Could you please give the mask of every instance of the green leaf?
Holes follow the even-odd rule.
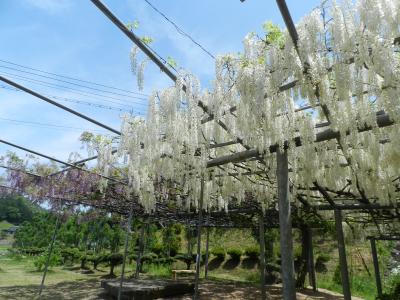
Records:
[[[128,27],[126,28],[131,31],[138,28],[139,26],[139,21],[135,20],[132,22],[125,23],[127,24],[124,26]]]
[[[145,44],[147,45],[152,43],[154,41],[153,38],[147,36],[143,36],[142,38],[141,36],[141,41]]]
[[[284,38],[283,33],[278,25],[273,24],[271,21],[267,21],[262,25],[266,36],[266,43],[269,44],[274,44],[283,47],[284,43]]]
[[[178,64],[175,59],[169,56],[167,58],[167,64],[174,68],[175,68],[179,65]]]

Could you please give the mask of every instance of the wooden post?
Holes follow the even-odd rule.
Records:
[[[372,255],[374,268],[375,274],[376,284],[378,296],[380,299],[382,296],[382,286],[380,272],[379,268],[379,264],[376,247],[376,240],[373,238],[370,239],[371,249]]]
[[[199,297],[198,287],[199,283],[200,271],[201,248],[201,233],[203,218],[203,214],[202,210],[203,210],[204,189],[204,177],[202,177],[201,182],[201,187],[199,203],[199,208],[198,206],[199,212],[198,220],[197,233],[197,245],[196,266],[195,288],[194,299],[197,300]]]
[[[264,220],[264,216],[262,212],[261,211],[259,218],[259,231],[260,251],[260,260],[261,278],[260,282],[261,286],[261,298],[262,300],[266,300],[266,288],[265,271],[266,267],[265,256],[265,239]]]
[[[205,248],[206,246],[205,253],[205,260],[204,265],[205,275],[204,273],[205,279],[207,279],[208,273],[208,269],[209,251],[209,226],[207,226],[206,229],[206,243]],[[208,213],[207,218],[207,225],[209,225],[209,220],[210,216]]]
[[[133,211],[131,209],[127,223],[126,234],[125,238],[124,251],[123,259],[122,270],[118,292],[118,300],[122,299],[121,298],[122,289],[123,285],[125,271],[126,259],[128,247],[129,239],[131,233],[131,229],[132,215]]]
[[[307,258],[308,263],[309,281],[312,287],[314,292],[318,291],[317,290],[316,278],[314,261],[313,244],[312,230],[309,226],[307,229],[308,243],[308,251],[309,249],[308,256],[308,260]]]
[[[140,239],[139,244],[138,254],[137,256],[136,265],[135,278],[138,280],[141,269],[141,257],[143,253],[144,247],[144,243],[145,227],[146,227],[144,223],[143,222],[141,229]]]
[[[344,237],[342,225],[342,215],[340,210],[336,209],[334,211],[336,231],[337,235],[338,245],[339,256],[341,275],[342,287],[344,298],[344,300],[351,300],[351,293],[347,261],[346,254]]]
[[[281,266],[283,290],[283,300],[291,300],[296,299],[296,295],[294,271],[293,252],[292,226],[291,211],[289,195],[288,157],[286,149],[282,152],[281,148],[277,150],[277,167],[278,199],[279,214],[280,236],[281,258]]]
[[[53,250],[56,237],[59,227],[59,216],[57,216],[55,227],[52,238],[51,243],[49,247],[48,254],[46,260],[44,272],[43,274],[41,283],[38,294],[40,299],[44,286],[44,284],[47,273],[50,260]]]

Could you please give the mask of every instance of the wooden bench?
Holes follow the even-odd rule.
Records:
[[[186,274],[191,275],[196,274],[196,271],[194,270],[172,270],[171,273],[172,271],[173,279],[175,280],[177,279],[177,275],[180,274]]]

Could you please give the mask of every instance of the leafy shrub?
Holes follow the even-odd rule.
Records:
[[[227,253],[231,258],[231,259],[235,261],[239,261],[243,252],[242,251],[241,249],[236,248],[232,248],[227,251]]]
[[[315,268],[316,272],[322,273],[326,273],[327,271],[326,263],[330,260],[330,256],[327,254],[320,254],[317,258],[315,264]]]
[[[174,258],[168,257],[161,257],[163,258],[158,258],[153,260],[153,263],[158,264],[166,264],[166,265],[170,264],[175,261]]]
[[[93,269],[97,269],[97,267],[102,261],[103,263],[105,259],[105,255],[103,254],[89,254],[91,255],[87,255],[87,261],[91,262],[93,265]]]
[[[249,257],[249,258],[254,260],[259,258],[260,254],[260,251],[258,247],[254,246],[250,247],[247,247],[245,250],[245,255]]]
[[[64,263],[70,262],[71,264],[77,259],[80,257],[80,253],[79,249],[75,248],[63,248],[60,253],[63,259]]]
[[[333,277],[333,281],[338,284],[341,285],[342,283],[341,275],[341,271],[340,264],[337,264],[337,265],[334,272]]]
[[[110,266],[110,271],[109,275],[112,276],[114,276],[114,267],[120,264],[122,264],[123,260],[123,255],[120,253],[113,253],[108,255],[108,259]]]
[[[195,263],[196,259],[196,255],[188,254],[177,254],[175,257],[175,259],[182,261],[187,264],[187,269],[190,269],[191,265],[191,264]]]
[[[145,263],[151,263],[157,259],[158,257],[158,255],[154,253],[147,253],[143,255],[141,259],[141,262],[143,263],[147,262]]]
[[[37,271],[42,271],[45,266],[46,263],[48,258],[48,253],[46,250],[46,252],[36,257],[33,263]],[[59,265],[62,263],[62,258],[60,254],[54,251],[50,257],[48,266],[51,267]]]
[[[217,247],[217,248],[212,249],[211,253],[215,256],[216,256],[216,258],[220,260],[224,260],[225,258],[226,252],[225,254],[225,249],[221,247]]]
[[[377,298],[377,300],[400,300],[400,275],[398,275],[391,278],[388,284],[387,292],[384,293],[381,298]]]
[[[159,256],[160,255],[164,253],[165,251],[165,249],[163,245],[159,243],[156,243],[151,249],[151,251]]]
[[[28,247],[20,250],[27,255],[32,256],[36,256],[41,254],[45,252],[46,250],[45,248],[33,247]]]
[[[129,264],[130,264],[135,260],[137,259],[137,255],[136,253],[132,253],[128,255]]]

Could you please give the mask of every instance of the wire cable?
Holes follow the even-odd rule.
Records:
[[[45,93],[41,93],[44,95],[48,97],[66,102],[74,103],[93,107],[102,109],[111,110],[122,112],[125,112],[134,113],[138,115],[143,115],[143,113],[136,110],[135,111],[133,107],[130,109],[126,108],[121,108],[113,106],[105,105],[86,101],[74,99],[64,97],[56,96],[51,94]],[[16,88],[4,85],[0,85],[0,88],[13,91],[22,92],[24,92]]]
[[[148,95],[139,92],[135,92],[119,88],[90,81],[79,79],[72,77],[67,76],[49,72],[34,68],[26,66],[12,62],[5,60],[0,59],[0,63],[1,62],[9,64],[23,68],[38,72],[63,78],[80,82],[83,82],[89,84],[103,87],[124,92],[134,94],[145,96],[147,97]]]
[[[40,85],[53,88],[58,88],[74,91],[70,93],[72,93],[91,97],[95,96],[101,101],[108,102],[121,105],[127,105],[126,101],[122,99],[117,98],[87,91],[84,91],[70,87],[57,84],[28,77],[20,75],[2,71],[0,71],[0,74],[7,75],[11,77],[20,79],[21,80],[26,81]],[[147,103],[139,102],[138,102],[131,100],[132,101],[128,101],[137,105],[147,106]],[[117,102],[110,100],[99,99],[98,97],[106,98],[107,99],[111,99],[119,101],[120,102]]]
[[[193,38],[183,30],[173,21],[169,18],[162,12],[149,1],[148,0],[144,0],[150,7],[160,15],[168,22],[173,25],[177,32],[182,35],[188,38],[189,39],[203,51],[213,59],[215,59],[215,56],[208,50]]]
[[[93,129],[88,129],[77,127],[62,125],[53,124],[49,123],[45,123],[30,121],[20,120],[5,118],[0,117],[0,121],[3,121],[13,123],[16,125],[23,125],[31,127],[31,126],[35,126],[41,128],[45,128],[63,130],[71,130],[86,131],[90,131],[97,132],[108,135],[105,131]]]
[[[95,88],[64,80],[55,78],[52,78],[52,77],[34,73],[32,72],[21,70],[14,68],[0,65],[0,68],[4,68],[15,71],[36,76],[61,82],[76,86],[86,88],[84,89],[89,89],[101,92],[119,96],[127,97],[135,99],[147,100],[146,98],[128,95],[114,92],[107,91],[102,89]]]

